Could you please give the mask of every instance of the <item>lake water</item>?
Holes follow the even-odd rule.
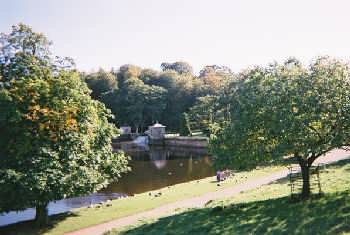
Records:
[[[174,148],[162,148],[158,147],[140,151],[137,149],[128,150],[128,154],[133,157],[130,163],[132,171],[125,174],[118,182],[110,184],[107,188],[97,193],[84,197],[72,198],[50,203],[48,208],[50,215],[65,212],[76,208],[85,207],[96,203],[105,201],[109,199],[115,199],[127,195],[131,195],[153,190],[172,185],[198,179],[204,178],[215,174],[210,157],[209,157],[206,149]],[[27,220],[33,219],[35,215],[35,209],[29,209],[19,212],[11,212],[6,214],[0,215],[0,226]]]

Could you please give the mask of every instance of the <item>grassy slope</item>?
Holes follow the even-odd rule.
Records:
[[[118,218],[154,208],[175,201],[200,195],[205,193],[214,191],[236,185],[248,180],[265,176],[286,168],[282,166],[274,166],[270,167],[264,167],[250,171],[237,173],[234,177],[222,183],[220,187],[218,187],[212,176],[204,179],[176,185],[156,191],[154,192],[162,192],[162,196],[160,197],[149,196],[148,192],[146,193],[136,195],[132,197],[112,201],[113,206],[101,208],[86,208],[80,209],[69,215],[65,214],[53,217],[51,226],[41,230],[36,229],[31,222],[21,223],[2,228],[0,228],[0,234],[29,235],[40,234],[60,235],[66,232],[72,231],[109,221]]]
[[[222,201],[216,201],[207,206],[206,208],[189,210],[178,214],[128,228],[123,231],[111,231],[109,235],[123,234],[124,235],[136,235],[147,234],[151,235],[180,234],[204,234],[208,235],[213,234],[227,235],[236,234],[350,234],[350,160],[345,160],[332,165],[321,173],[321,177],[324,195],[319,199],[315,199],[304,202],[291,202],[289,197],[290,193],[290,188],[286,179],[267,185],[258,188],[241,194],[228,200]]]

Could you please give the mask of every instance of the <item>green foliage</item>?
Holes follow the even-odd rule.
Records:
[[[188,111],[189,109],[194,103],[198,94],[199,94],[198,90],[200,81],[194,77],[188,74],[181,75],[175,72],[171,71],[166,71],[160,75],[161,79],[167,82],[164,82],[164,86],[168,91],[168,95],[166,101],[166,107],[163,113],[161,121],[167,126],[167,128],[173,131],[177,131],[180,129],[180,125],[183,113]]]
[[[236,76],[227,68],[223,66],[211,65],[213,66],[206,66],[200,73],[199,77],[203,84],[200,88],[200,94],[197,98],[195,103],[191,106],[188,112],[191,129],[197,129],[204,133],[208,136],[212,133],[216,133],[216,131],[219,127],[224,125],[230,118],[230,100],[231,92],[229,84],[236,82]]]
[[[188,114],[187,113],[183,113],[183,115],[181,121],[179,134],[182,136],[191,136],[191,130],[189,120]]]
[[[133,127],[134,131],[139,130],[144,131],[147,127],[157,121],[167,126],[167,130],[178,132],[183,132],[184,123],[183,113],[189,112],[191,107],[195,104],[197,98],[208,96],[217,96],[234,75],[227,67],[214,65],[205,67],[201,72],[199,77],[194,76],[192,68],[187,62],[176,62],[174,63],[162,63],[161,67],[163,71],[157,71],[150,69],[143,69],[137,66],[129,64],[123,65],[119,69],[113,71],[117,81],[116,89],[113,89],[114,81],[110,74],[103,71],[96,73],[86,75],[85,80],[93,92],[92,97],[101,101],[108,107],[117,118],[116,122],[120,125],[129,125]],[[204,130],[208,135],[208,125]],[[204,122],[207,120],[198,120],[198,122]]]
[[[19,235],[35,235],[39,234],[60,235],[73,231],[107,222],[109,221],[152,209],[171,203],[188,198],[197,197],[209,192],[213,192],[242,184],[248,180],[252,180],[270,175],[272,173],[282,170],[285,166],[271,166],[253,170],[254,171],[237,172],[234,177],[223,182],[219,188],[214,180],[213,182],[213,177],[209,177],[202,179],[174,185],[169,188],[160,189],[163,196],[159,197],[154,197],[150,200],[149,192],[137,194],[135,196],[122,199],[111,200],[112,206],[99,208],[81,208],[71,213],[59,215],[55,215],[51,217],[51,222],[52,226],[41,229],[35,228],[31,222],[26,222],[10,225],[0,229],[0,234]],[[157,190],[153,192],[155,194],[160,191]]]
[[[229,68],[225,66],[212,65],[210,66],[206,66],[201,70],[198,78],[203,82],[203,84],[201,88],[203,95],[203,96],[210,95],[216,95],[220,93],[225,87],[230,80],[234,78],[234,74],[232,72]]]
[[[209,136],[211,132],[214,125],[221,122],[225,120],[226,109],[223,105],[223,103],[219,102],[219,96],[207,95],[208,96],[199,97],[194,105],[190,109],[188,113],[188,124],[192,130],[199,130]]]
[[[49,49],[51,42],[41,33],[34,32],[31,27],[23,24],[19,24],[12,27],[12,30],[10,34],[0,33],[0,73],[2,77],[0,81],[0,85],[6,85],[9,80],[25,77],[29,78],[33,76],[40,76],[45,77],[52,71],[57,73],[61,70],[70,70],[74,68],[74,64],[73,60],[67,57],[63,58],[57,57],[52,57],[51,53]]]
[[[307,196],[309,192],[308,180],[308,169],[319,156],[335,148],[349,145],[350,121],[350,101],[349,64],[328,58],[318,58],[309,68],[305,68],[297,61],[292,59],[281,65],[275,64],[267,68],[257,68],[240,74],[240,80],[230,83],[230,93],[228,97],[230,106],[230,117],[215,134],[211,140],[211,145],[218,167],[229,167],[233,168],[252,167],[261,162],[268,162],[285,156],[292,155],[298,160],[303,172],[304,182],[303,195]]]
[[[78,74],[64,72],[56,77],[51,76],[17,80],[11,82],[11,88],[0,90],[0,129],[2,134],[0,140],[0,204],[0,211],[19,210],[42,204],[46,204],[50,201],[87,194],[95,191],[105,186],[110,182],[116,180],[126,168],[127,161],[122,154],[113,154],[111,147],[111,139],[116,133],[115,128],[108,123],[109,113],[101,103],[92,100],[89,95],[89,91],[85,84],[81,82]]]
[[[107,93],[107,92],[111,92],[118,88],[117,85],[117,81],[115,76],[111,73],[107,72],[102,69],[101,68],[98,72],[94,73],[88,74],[85,76],[83,76],[84,81],[86,82],[88,86],[92,91],[91,96],[95,99],[101,99],[103,95]]]
[[[149,69],[142,69],[136,66],[130,65],[125,65],[115,72],[118,83],[118,88],[112,91],[105,93],[98,99],[105,103],[117,117],[118,124],[123,125],[130,125],[136,130],[144,131],[146,127],[158,121],[166,125],[168,130],[179,131],[181,127],[182,116],[184,112],[188,111],[195,101],[197,96],[201,94],[201,87],[202,81],[189,73],[179,73],[174,70],[167,70],[164,72],[159,72]]]
[[[161,67],[163,71],[171,70],[175,71],[180,74],[184,74],[188,73],[189,74],[193,74],[193,69],[191,65],[186,62],[181,61],[177,61],[179,62],[169,63],[165,62],[161,64]]]
[[[231,69],[226,66],[214,65],[207,65],[209,66],[205,66],[199,73],[199,77],[201,78],[207,76],[209,74],[214,74],[221,75],[223,77],[229,77],[233,76],[233,71],[232,73]]]
[[[51,43],[46,37],[46,36],[41,33],[34,32],[30,26],[20,23],[20,24],[12,26],[12,31],[9,35],[3,34],[1,35],[3,46],[3,52],[11,52],[11,50],[15,50],[17,52],[21,52],[25,54],[29,54],[43,59],[48,58],[50,54],[49,47]],[[11,58],[5,58],[10,60]]]
[[[0,212],[25,209],[29,207],[37,207],[37,222],[46,224],[47,214],[46,206],[48,202],[87,194],[100,189],[109,183],[118,179],[121,173],[127,170],[127,160],[123,154],[112,152],[111,140],[117,133],[115,127],[107,121],[112,117],[110,112],[102,103],[91,99],[89,89],[76,72],[70,71],[71,63],[66,63],[69,59],[55,61],[51,59],[47,39],[41,34],[33,32],[29,26],[21,25],[13,27],[13,32],[9,35],[1,34],[2,45],[0,56],[1,75],[0,104]]]
[[[160,119],[161,115],[165,108],[165,101],[167,93],[167,90],[158,86],[145,84],[142,80],[137,77],[129,77],[119,74],[118,73],[119,82],[119,86],[118,90],[104,94],[101,100],[107,105],[118,118],[118,123],[121,125],[128,125],[132,126],[137,130],[144,130],[146,126],[151,124]]]

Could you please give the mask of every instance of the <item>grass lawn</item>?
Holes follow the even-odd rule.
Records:
[[[134,227],[129,227],[122,230],[109,232],[108,235],[141,235],[146,234],[150,235],[181,234],[203,234],[207,235],[214,234],[226,235],[239,234],[338,234],[350,234],[350,160],[345,160],[328,166],[321,173],[321,178],[324,195],[320,198],[299,202],[291,202],[290,197],[290,189],[287,178],[271,184],[262,186],[256,189],[241,193],[240,195],[224,201],[215,201],[211,203],[205,208],[188,210],[174,215],[139,224]]]
[[[44,229],[39,230],[34,227],[32,222],[25,222],[0,228],[0,234],[18,234],[25,235],[44,234],[57,235],[87,227],[105,222],[139,212],[151,209],[169,203],[179,200],[194,197],[208,192],[212,192],[218,190],[239,184],[245,181],[265,176],[283,169],[285,169],[285,167],[281,165],[277,166],[263,167],[253,170],[244,172],[236,173],[234,177],[224,182],[218,187],[213,177],[209,177],[201,180],[179,184],[154,191],[155,192],[162,192],[162,196],[158,197],[150,196],[148,192],[146,193],[138,194],[132,197],[114,200],[111,207],[95,208],[84,208],[76,210],[72,213],[55,216],[51,217],[51,225]]]

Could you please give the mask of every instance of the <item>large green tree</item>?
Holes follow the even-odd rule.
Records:
[[[122,153],[114,154],[111,147],[111,140],[116,134],[116,128],[108,123],[109,111],[100,103],[91,99],[89,90],[75,73],[63,73],[58,76],[39,77],[28,79],[22,79],[11,81],[11,88],[0,90],[0,155],[0,211],[20,210],[30,207],[36,207],[36,221],[40,224],[47,223],[47,204],[51,201],[88,194],[100,189],[118,178],[122,172],[126,170],[127,161]]]
[[[334,148],[350,145],[350,95],[349,64],[329,58],[319,58],[306,69],[296,59],[290,59],[281,65],[275,64],[266,68],[257,68],[240,74],[240,79],[230,84],[229,109],[230,115],[216,132],[211,141],[212,150],[216,157],[216,162],[219,167],[229,167],[234,168],[254,166],[259,163],[272,161],[287,156],[293,156],[300,165],[303,179],[302,198],[308,198],[310,194],[310,168],[316,159]]]
[[[100,189],[120,177],[121,173],[127,170],[127,161],[124,155],[120,153],[112,153],[111,140],[117,133],[115,127],[108,122],[111,117],[110,111],[101,103],[92,99],[88,88],[76,72],[72,71],[63,60],[58,64],[50,57],[50,53],[46,51],[46,42],[43,35],[33,32],[30,27],[23,25],[13,27],[13,32],[8,35],[1,35],[2,42],[0,53],[0,115],[0,212],[5,212],[13,210],[22,210],[29,207],[36,207],[36,221],[39,226],[48,223],[47,206],[49,202],[65,198],[88,194]]]

